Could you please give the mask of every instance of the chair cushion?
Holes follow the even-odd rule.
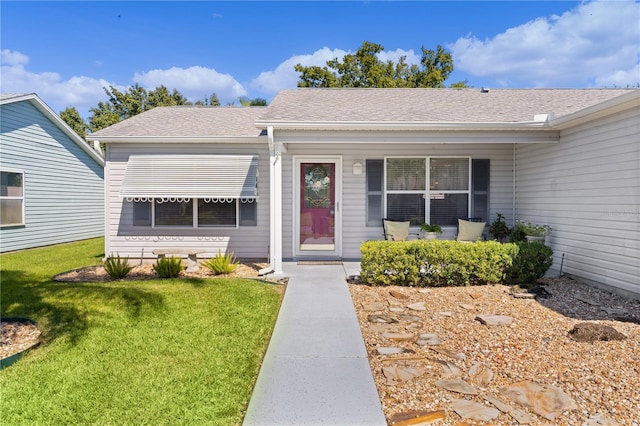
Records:
[[[403,222],[389,221],[385,221],[386,226],[386,230],[387,240],[399,241],[403,241],[407,239],[409,233],[410,221]]]
[[[481,240],[484,229],[486,222],[472,222],[460,219],[458,221],[458,232],[457,241],[476,241]]]

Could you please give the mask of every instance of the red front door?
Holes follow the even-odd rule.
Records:
[[[335,231],[336,197],[335,193],[336,163],[332,162],[300,162],[300,166],[299,198],[300,202],[299,221],[299,249],[306,251],[335,251]]]

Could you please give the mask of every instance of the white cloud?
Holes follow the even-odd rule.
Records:
[[[275,70],[262,72],[251,83],[251,87],[264,93],[271,94],[275,94],[281,89],[297,87],[299,74],[294,69],[295,65],[300,64],[304,66],[325,66],[327,61],[337,58],[342,58],[347,52],[340,49],[330,49],[326,46],[309,55],[299,55],[293,56],[278,65]]]
[[[29,57],[21,52],[4,49],[1,53],[1,72],[2,78],[1,91],[5,93],[35,93],[57,113],[69,106],[75,106],[82,116],[87,116],[89,108],[96,106],[98,102],[104,101],[106,96],[102,88],[112,85],[120,90],[125,87],[116,85],[105,80],[82,76],[74,76],[64,81],[59,73],[51,72],[34,73],[25,68],[29,61]]]
[[[239,97],[247,96],[247,92],[241,84],[234,79],[231,75],[218,73],[215,69],[207,68],[199,66],[195,66],[186,68],[173,67],[169,69],[156,69],[140,73],[136,72],[133,78],[133,82],[139,83],[150,91],[161,85],[166,86],[169,90],[176,89],[191,101],[203,100],[214,92],[222,104],[237,101]]]
[[[619,87],[636,86],[640,81],[638,66],[640,30],[638,23],[640,19],[640,4],[632,1],[597,1],[583,4],[559,16],[555,15],[548,18],[540,18],[510,29],[489,39],[481,40],[472,35],[459,39],[448,47],[452,52],[456,69],[478,77],[494,79],[497,84],[508,87],[532,86],[537,87],[610,87],[614,85]]]
[[[412,49],[407,51],[398,48],[394,51],[384,51],[380,52],[377,56],[381,61],[386,62],[390,60],[395,63],[399,62],[400,57],[405,57],[405,62],[410,65],[420,65],[421,55],[416,54]]]

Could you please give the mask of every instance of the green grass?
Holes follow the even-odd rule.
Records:
[[[103,238],[0,255],[0,311],[4,317],[27,317],[35,320],[44,331],[44,343],[24,356],[16,363],[0,372],[0,424],[23,425],[52,424],[183,424],[232,425],[241,423],[280,304],[281,292],[278,287],[254,280],[238,279],[177,279],[96,283],[61,283],[50,280],[56,273],[98,263],[103,256]]]

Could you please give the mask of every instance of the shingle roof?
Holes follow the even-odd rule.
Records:
[[[260,123],[295,122],[465,122],[469,123],[498,122],[525,122],[534,120],[534,115],[549,114],[560,117],[627,93],[633,89],[492,89],[487,92],[477,89],[394,89],[342,88],[323,89],[309,88],[283,90],[274,99],[261,119]]]
[[[217,107],[195,106],[174,106],[172,107],[157,107],[100,130],[89,135],[88,139],[98,139],[102,137],[197,137],[258,137],[262,130],[256,127],[255,122],[265,111],[265,107]]]
[[[5,101],[9,100],[13,98],[21,98],[21,97],[29,95],[30,94],[22,93],[0,93],[0,101]]]

